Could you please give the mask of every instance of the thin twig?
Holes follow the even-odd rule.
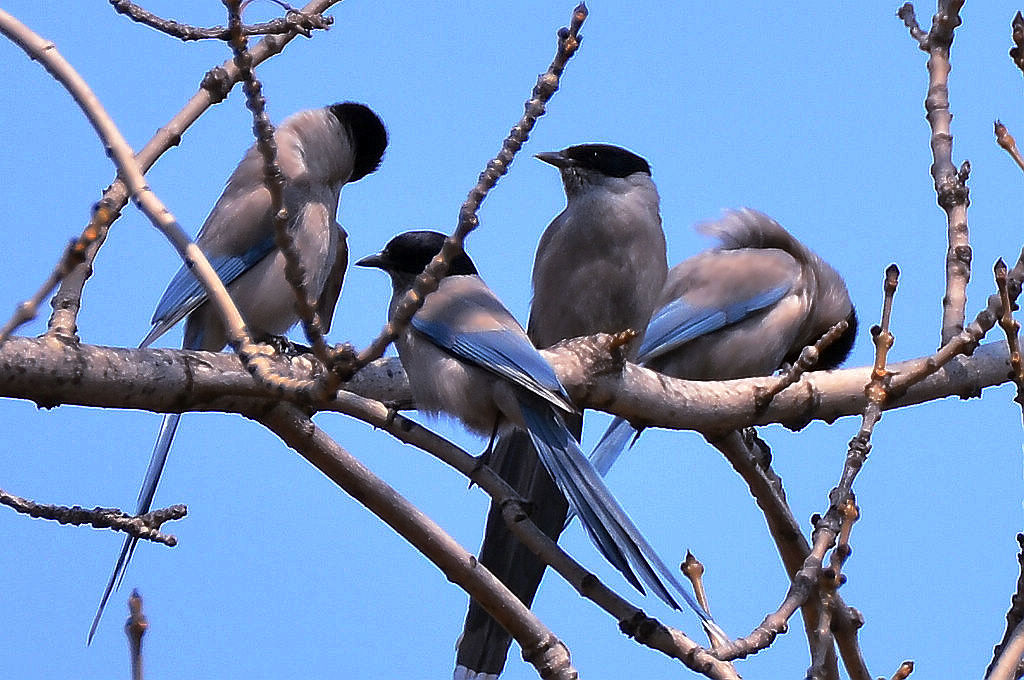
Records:
[[[160,17],[127,0],[109,0],[115,11],[126,16],[132,20],[184,41],[212,39],[226,41],[230,39],[231,33],[230,27],[217,26],[208,28],[196,27]],[[291,10],[283,17],[267,22],[241,26],[241,32],[243,36],[284,34],[294,32],[309,38],[313,30],[321,29],[326,30],[332,25],[334,19],[318,13],[308,14],[301,11]]]
[[[994,267],[994,273],[1002,308],[1002,312],[999,319],[1000,325],[1006,335],[1011,367],[1010,376],[1017,388],[1017,394],[1014,400],[1022,407],[1022,417],[1024,417],[1024,365],[1022,361],[1019,339],[1020,324],[1014,319],[1013,312],[1018,308],[1009,291],[1007,267],[1000,257]]]
[[[994,122],[994,131],[998,145],[1008,152],[1011,157],[1022,171],[1024,169],[1024,159],[1017,147],[1015,140],[1006,127],[999,119]]]
[[[759,392],[755,397],[755,406],[760,409],[766,407],[778,393],[796,383],[804,373],[813,368],[818,362],[823,351],[845,333],[850,324],[845,319],[834,325],[813,344],[802,349],[797,359],[785,374],[777,378],[775,384]]]
[[[843,518],[836,546],[832,550],[829,566],[823,570],[819,583],[820,603],[819,607],[820,615],[814,634],[815,644],[811,644],[812,660],[806,678],[825,679],[831,670],[829,659],[834,656],[835,626],[833,620],[835,613],[845,611],[838,601],[838,589],[846,582],[846,578],[842,573],[842,568],[851,553],[849,541],[853,523],[860,517],[852,492],[840,509]],[[869,677],[864,667],[862,677]]]
[[[946,289],[944,297],[940,346],[945,345],[964,328],[966,303],[966,287],[969,280],[972,253],[968,238],[967,209],[969,202],[968,178],[971,165],[965,161],[958,171],[952,160],[951,115],[949,105],[948,81],[950,69],[950,52],[955,28],[961,24],[959,12],[965,0],[939,0],[930,30],[926,33],[918,27],[912,3],[905,3],[897,13],[921,48],[930,55],[926,65],[929,75],[928,93],[925,101],[926,117],[931,127],[931,146],[933,158],[931,169],[938,204],[946,212],[948,246],[946,258]]]
[[[292,405],[282,403],[273,408],[248,414],[264,425],[350,495],[390,526],[439,568],[447,578],[467,592],[517,640],[526,659],[534,665],[541,677],[559,680],[576,680],[577,673],[571,664],[567,648],[518,598],[438,525],[313,424],[309,417]]]
[[[143,680],[142,640],[148,629],[148,622],[142,610],[142,599],[137,589],[134,589],[128,601],[130,615],[125,624],[125,631],[129,641],[130,656],[132,672],[132,680]]]
[[[993,648],[993,655],[985,674],[986,679],[990,677],[1017,629],[1024,620],[1024,534],[1018,533],[1016,537],[1019,549],[1017,554],[1018,568],[1018,578],[1015,591],[1011,598],[1010,606],[1006,614],[1006,626],[1001,641]]]
[[[889,393],[890,399],[902,396],[908,389],[941,368],[955,357],[961,355],[970,356],[987,333],[996,324],[1002,313],[1003,303],[999,292],[989,295],[986,306],[977,315],[975,320],[933,354],[922,361],[918,361],[912,368],[904,369],[893,377]],[[1024,249],[1012,270],[1007,271],[1006,283],[1010,302],[1014,303],[1021,292],[1024,279]]]
[[[187,509],[185,505],[175,505],[160,509],[141,515],[130,515],[118,509],[97,507],[90,510],[77,506],[65,506],[42,504],[8,493],[0,488],[0,504],[8,506],[18,512],[36,518],[56,521],[61,524],[88,525],[100,529],[107,528],[122,532],[141,539],[160,543],[172,547],[177,546],[177,539],[172,535],[162,533],[159,528],[166,522],[186,517]]]
[[[911,660],[904,661],[893,675],[891,680],[906,680],[910,676],[914,669],[914,662]]]
[[[437,288],[440,280],[447,273],[450,262],[462,252],[464,239],[479,225],[477,213],[484,199],[497,182],[507,171],[515,156],[527,139],[537,120],[545,111],[546,104],[558,89],[561,76],[567,63],[579,47],[582,37],[578,34],[589,12],[582,1],[573,11],[570,27],[558,30],[558,45],[555,57],[545,73],[539,76],[530,99],[526,102],[524,114],[503,142],[500,151],[487,165],[459,211],[458,224],[453,234],[447,238],[441,251],[431,262],[417,279],[413,287],[396,307],[393,317],[376,339],[358,355],[357,365],[361,367],[381,356],[386,348],[402,331],[422,304],[426,296]]]

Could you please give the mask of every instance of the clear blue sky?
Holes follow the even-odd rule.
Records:
[[[878,319],[882,271],[896,261],[903,273],[893,316],[895,360],[928,354],[938,343],[946,222],[934,199],[925,113],[926,59],[894,14],[899,2],[616,3],[593,0],[581,48],[529,144],[481,210],[481,227],[467,245],[486,279],[519,318],[526,320],[534,243],[565,202],[556,172],[530,155],[589,140],[622,144],[650,159],[674,263],[708,245],[690,226],[730,207],[753,206],[774,216],[844,273],[865,329]],[[238,416],[195,414],[185,416],[156,503],[188,503],[189,517],[173,526],[178,548],[143,544],[90,649],[83,643],[122,536],[35,521],[1,508],[0,676],[48,679],[126,677],[125,597],[139,587],[151,625],[146,641],[147,678],[221,677],[447,678],[467,598],[412,548],[267,432]],[[555,30],[567,22],[573,2],[402,3],[350,0],[334,8],[335,28],[311,41],[299,40],[260,71],[273,118],[349,98],[371,105],[388,125],[392,142],[380,172],[344,190],[340,215],[354,257],[376,251],[392,234],[410,227],[452,229],[462,200],[512,124],[553,53]],[[921,677],[980,675],[1000,634],[1017,574],[1014,534],[1022,529],[1021,413],[1006,386],[967,403],[952,399],[886,414],[856,488],[861,509],[842,595],[867,618],[860,638],[872,674],[889,676],[905,658],[915,659]],[[788,584],[758,509],[721,456],[692,433],[650,431],[609,477],[622,502],[671,562],[692,549],[705,563],[714,614],[730,634],[745,634],[781,601]],[[0,116],[6,254],[0,274],[0,317],[38,285],[114,174],[94,134],[64,90],[14,46],[0,42],[5,97]],[[972,160],[970,223],[976,270],[968,292],[971,318],[992,290],[991,265],[998,256],[1014,261],[1021,245],[1024,177],[992,140],[996,116],[1024,138],[1024,81],[1006,55],[1014,2],[968,2],[954,45],[951,91],[956,161]],[[136,149],[193,93],[206,69],[229,56],[221,43],[183,44],[117,16],[106,3],[12,0],[4,8],[53,41],[89,82]],[[0,402],[0,487],[48,503],[133,507],[160,416],[150,413],[65,407],[42,412],[29,402]],[[79,333],[86,343],[132,346],[146,333],[152,309],[179,263],[173,249],[130,207],[111,233],[86,292]],[[486,503],[484,494],[425,454],[335,414],[321,414],[316,422],[472,550],[478,545]],[[150,184],[189,231],[197,230],[252,136],[242,94],[237,91],[201,119],[149,175]],[[584,678],[668,677],[688,671],[624,638],[612,620],[549,574],[535,604],[538,614],[568,645]],[[777,426],[762,428],[799,520],[824,509],[858,418],[792,433]],[[390,287],[377,271],[351,271],[339,306],[331,339],[365,345],[383,322]],[[806,642],[798,620],[774,648],[738,665],[745,677],[800,677],[807,665]],[[696,635],[695,619],[632,594],[574,525],[562,544],[616,589],[667,621]],[[152,1],[145,6],[191,24],[223,23],[221,3]],[[514,648],[506,678],[536,678]],[[445,424],[441,429],[474,452],[485,444]],[[867,364],[872,348],[863,332],[850,363]],[[251,7],[251,20],[277,11],[265,0]],[[925,26],[935,10],[931,4],[917,7]],[[591,442],[603,428],[598,415],[588,427]],[[23,332],[42,332],[42,318]]]

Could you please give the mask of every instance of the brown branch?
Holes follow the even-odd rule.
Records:
[[[132,672],[132,680],[143,680],[142,647],[143,636],[148,631],[148,622],[142,610],[142,599],[137,589],[134,589],[128,601],[130,615],[125,625],[125,631],[129,641],[130,656]]]
[[[458,224],[453,234],[447,238],[441,251],[430,263],[398,305],[391,320],[376,339],[358,355],[357,365],[361,367],[381,356],[386,348],[402,331],[422,304],[426,296],[435,290],[448,270],[450,262],[463,251],[463,241],[479,224],[477,212],[489,192],[507,171],[515,156],[527,140],[538,118],[545,113],[546,104],[558,89],[561,76],[567,63],[579,47],[581,38],[579,31],[588,14],[585,4],[581,2],[573,11],[570,26],[559,29],[557,52],[547,71],[539,76],[530,98],[526,103],[524,114],[504,141],[496,157],[490,160],[459,211]]]
[[[802,349],[797,359],[785,374],[776,378],[776,383],[771,387],[757,394],[755,398],[755,405],[759,408],[764,408],[778,393],[799,381],[800,377],[815,366],[819,360],[822,352],[846,332],[849,324],[845,319],[834,325],[813,344]]]
[[[194,411],[242,412],[257,402],[298,399],[252,380],[236,355],[173,349],[130,349],[66,343],[45,337],[35,339],[14,337],[0,347],[0,397],[26,399],[46,408],[67,404],[112,408],[135,408],[164,413]],[[723,381],[691,381],[669,378],[632,364],[615,373],[594,374],[594,363],[581,357],[580,349],[600,346],[601,335],[564,342],[557,349],[541,351],[579,407],[600,410],[653,426],[706,432],[774,423],[803,425],[812,420],[834,421],[838,417],[861,414],[867,401],[863,388],[871,375],[868,367],[805,374],[800,383],[780,393],[766,409],[756,410],[753,405],[756,390],[767,383],[765,377]],[[972,353],[933,373],[897,398],[890,396],[883,408],[897,408],[951,396],[977,396],[982,388],[1006,383],[1009,369],[1006,341],[983,345]],[[407,381],[397,358],[381,359],[362,370],[346,387],[366,396],[404,407],[413,405]],[[289,359],[273,355],[274,373],[309,380],[320,364],[303,357]],[[889,366],[894,373],[915,370],[927,360],[922,357]],[[338,411],[332,400],[308,404],[316,410]]]
[[[584,597],[590,600],[616,618],[623,633],[646,645],[682,662],[691,669],[713,678],[739,678],[732,666],[717,659],[683,633],[661,623],[614,592],[565,552],[530,520],[522,500],[508,483],[488,467],[481,465],[478,459],[426,428],[395,413],[384,404],[342,391],[336,402],[339,411],[386,431],[397,439],[426,451],[465,476],[490,496],[502,509],[504,519],[518,540],[550,566]]]
[[[0,504],[5,505],[20,513],[36,518],[56,521],[61,524],[88,525],[99,529],[110,528],[141,539],[161,543],[170,547],[178,545],[176,537],[160,532],[160,528],[165,522],[180,519],[186,516],[187,508],[183,505],[175,505],[140,515],[130,515],[118,509],[97,507],[90,510],[77,506],[65,506],[42,504],[14,495],[0,489]]]
[[[62,277],[61,286],[51,304],[54,311],[48,323],[49,334],[72,341],[77,341],[76,319],[81,303],[82,290],[92,271],[92,263],[111,225],[129,199],[128,189],[123,180],[117,176],[103,194],[89,224],[83,229],[76,246],[81,252],[82,261],[62,261],[54,271],[62,272],[67,268],[71,273]],[[241,77],[231,59],[207,73],[199,90],[147,143],[136,155],[136,161],[143,172],[147,172],[161,155],[170,148],[179,144],[184,133],[210,106],[223,100]],[[280,35],[270,36],[262,40],[250,51],[254,66],[281,52],[288,43],[298,35],[298,30]],[[300,11],[304,14],[320,14],[341,0],[312,0]],[[26,321],[36,317],[34,307]]]
[[[988,296],[986,307],[979,312],[974,321],[955,336],[934,354],[920,361],[918,365],[895,372],[889,395],[890,399],[898,398],[908,389],[958,356],[963,355],[970,356],[987,333],[995,324],[1002,313],[1003,303],[999,292]],[[1010,302],[1015,302],[1021,291],[1021,285],[1024,280],[1024,251],[1022,251],[1014,268],[1007,272],[1006,284]]]
[[[943,313],[940,346],[945,345],[964,328],[966,303],[966,286],[969,281],[972,252],[968,241],[967,209],[969,202],[968,177],[971,165],[965,161],[958,171],[952,161],[951,115],[949,105],[948,80],[950,69],[950,52],[955,28],[961,24],[959,12],[965,0],[939,0],[930,31],[926,33],[918,26],[912,3],[903,4],[898,13],[921,49],[929,54],[927,65],[929,76],[928,93],[925,102],[926,114],[931,130],[931,145],[933,160],[931,168],[938,204],[946,212],[948,246],[946,258],[946,290],[943,300]]]
[[[463,589],[508,631],[521,646],[524,658],[534,665],[541,677],[559,680],[575,680],[577,673],[571,665],[567,648],[525,605],[467,551],[433,521],[313,424],[306,415],[293,406],[282,403],[267,409],[254,410],[246,414],[264,425],[351,496],[385,522],[439,568],[448,579]]]
[[[143,24],[182,41],[191,41],[212,39],[226,41],[230,39],[232,29],[218,26],[208,28],[192,26],[158,16],[127,0],[109,0],[114,10],[136,22]],[[321,29],[326,30],[333,24],[333,18],[324,16],[319,13],[307,14],[301,11],[289,10],[285,17],[262,23],[241,26],[241,36],[286,34],[293,32],[310,37],[313,30]]]
[[[1009,289],[1007,270],[1005,263],[1000,257],[993,268],[1002,310],[999,320],[1000,325],[1006,335],[1011,369],[1010,376],[1017,388],[1017,394],[1014,400],[1022,407],[1022,417],[1024,417],[1024,366],[1022,362],[1019,337],[1020,324],[1013,318],[1013,313],[1017,308],[1015,301],[1015,296],[1011,296]]]
[[[1010,607],[1006,614],[1006,626],[1001,641],[993,648],[993,656],[985,672],[985,677],[990,679],[997,664],[1004,655],[1006,649],[1018,628],[1024,620],[1024,534],[1018,533],[1016,538],[1019,548],[1017,559],[1019,567],[1019,573],[1016,588],[1011,600]]]
[[[997,143],[1009,154],[1021,170],[1024,170],[1024,159],[1018,149],[1014,138],[1009,132],[1005,125],[997,119],[994,123],[994,132],[996,136]]]

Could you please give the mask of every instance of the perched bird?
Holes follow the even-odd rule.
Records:
[[[706,622],[715,624],[652,549],[590,465],[562,418],[576,411],[550,365],[541,356],[518,323],[478,275],[471,258],[463,254],[452,262],[449,272],[395,341],[418,409],[431,413],[443,412],[458,418],[471,430],[484,434],[516,428],[526,433],[555,484],[581,519],[587,534],[607,560],[636,588],[644,593],[643,583],[671,607],[680,608],[665,583],[673,586]],[[418,275],[443,246],[445,235],[429,231],[410,231],[393,238],[380,253],[361,259],[356,265],[381,268],[391,276],[393,287],[389,318]]]
[[[307,275],[306,290],[316,294],[319,314],[327,331],[340,293],[348,256],[345,231],[335,220],[342,186],[377,170],[387,145],[387,133],[377,114],[362,104],[348,102],[297,113],[284,120],[275,132],[278,163],[285,178],[284,201],[290,220],[288,228]],[[281,335],[298,321],[294,295],[284,275],[285,258],[276,245],[271,195],[264,182],[264,160],[254,144],[241,160],[200,231],[196,241],[228,289],[253,338]],[[207,303],[207,294],[189,268],[183,266],[170,282],[153,315],[152,329],[139,346],[146,347],[186,316],[183,349],[219,351],[229,340],[217,310]],[[137,515],[148,512],[181,415],[169,414],[164,417],[139,497]],[[90,643],[112,590],[121,581],[138,539],[129,537],[125,541],[88,634]]]
[[[853,347],[857,329],[857,317],[845,284],[836,271],[771,218],[752,209],[727,212],[723,219],[699,226],[700,230],[719,239],[720,245],[689,258],[671,269],[636,360],[651,369],[673,377],[695,380],[720,380],[767,375],[795,360],[804,347],[814,343],[832,326],[846,319],[847,330],[822,352],[815,369],[833,369],[844,361]],[[630,443],[640,432],[625,419],[615,418],[590,457],[602,476]]]
[[[533,269],[533,297],[527,334],[536,347],[546,348],[564,339],[602,332],[615,333],[630,328],[642,333],[654,309],[668,270],[665,241],[659,211],[659,198],[647,160],[623,148],[604,144],[582,144],[554,152],[537,153],[537,158],[559,169],[567,200],[566,208],[552,220],[539,241]],[[523,432],[514,429],[498,438],[487,464],[531,503],[531,521],[556,541],[565,523],[567,504]],[[479,560],[511,589],[521,601],[530,607],[547,566],[515,538],[505,524],[500,507],[491,504]],[[455,678],[496,678],[504,667],[511,636],[471,599],[457,653]],[[582,431],[582,415],[567,414],[564,420],[577,441]]]

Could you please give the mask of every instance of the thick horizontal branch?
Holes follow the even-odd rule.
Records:
[[[15,338],[0,346],[0,397],[28,399],[45,408],[65,404],[171,412],[198,411],[249,412],[254,401],[277,400],[290,396],[256,382],[235,355],[167,349],[124,349],[69,343],[52,338]],[[649,426],[715,432],[775,422],[796,428],[818,418],[830,422],[842,416],[862,414],[867,401],[863,388],[869,381],[871,367],[808,373],[797,383],[780,393],[763,409],[756,408],[756,396],[773,378],[699,382],[673,379],[632,364],[616,365],[601,350],[603,337],[572,340],[544,353],[578,405],[617,414]],[[1009,365],[1006,341],[981,345],[971,357],[958,357],[884,406],[894,408],[951,396],[977,397],[983,388],[1008,381]],[[406,377],[397,359],[381,359],[364,368],[344,387],[353,392],[401,407],[412,405]],[[275,374],[308,379],[313,377],[314,363],[301,357],[275,365]],[[887,366],[894,373],[915,371],[925,359],[915,359]],[[328,400],[310,405],[319,410],[337,410]]]

